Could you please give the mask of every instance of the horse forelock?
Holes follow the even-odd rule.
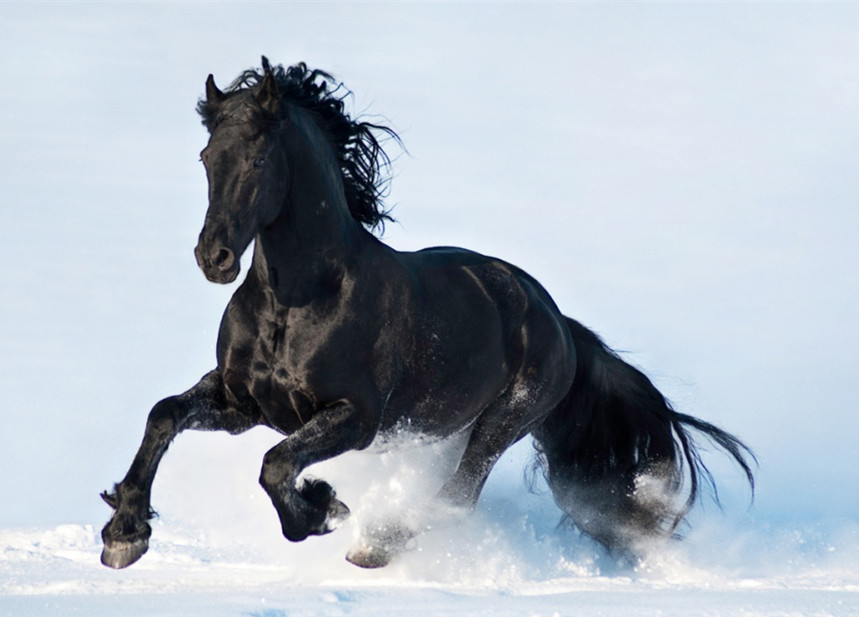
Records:
[[[351,91],[325,71],[308,68],[304,62],[285,68],[281,65],[270,67],[279,93],[279,105],[275,115],[264,109],[256,97],[265,77],[265,72],[249,69],[238,76],[224,92],[223,97],[213,101],[202,99],[198,102],[197,110],[210,133],[221,123],[249,122],[254,124],[257,131],[267,131],[276,126],[277,120],[287,115],[289,104],[308,111],[323,131],[332,148],[339,163],[347,203],[353,218],[370,229],[383,229],[385,220],[393,220],[383,202],[388,192],[390,159],[383,149],[377,134],[392,139],[401,145],[400,137],[389,127],[353,119],[345,109],[345,100],[351,95]]]

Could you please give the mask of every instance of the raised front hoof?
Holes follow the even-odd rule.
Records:
[[[329,505],[325,520],[321,526],[320,531],[317,535],[323,535],[331,532],[338,528],[348,519],[351,514],[350,510],[346,504],[338,500],[333,500]]]
[[[350,509],[341,501],[336,498],[336,492],[326,481],[309,478],[305,478],[303,484],[297,491],[305,501],[316,511],[309,516],[308,535],[322,535],[332,532],[344,522],[351,514]]]
[[[106,566],[115,569],[121,569],[131,565],[140,559],[148,551],[148,540],[144,539],[134,539],[136,540],[126,541],[122,540],[105,543],[101,557],[101,563]]]
[[[342,502],[335,500],[326,511],[315,510],[308,513],[306,525],[297,525],[293,520],[282,525],[283,535],[292,542],[300,542],[313,535],[325,535],[334,531],[351,515],[350,509]]]
[[[328,483],[321,480],[305,479],[301,486],[296,490],[301,499],[293,501],[294,512],[293,516],[281,517],[283,535],[289,540],[295,542],[301,541],[312,535],[324,535],[330,533],[339,527],[351,514],[350,509],[341,501],[336,498],[336,492]]]

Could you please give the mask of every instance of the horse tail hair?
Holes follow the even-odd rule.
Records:
[[[727,453],[743,470],[754,496],[753,452],[737,438],[708,422],[675,411],[646,375],[623,360],[593,332],[574,320],[566,318],[578,358],[575,377],[568,393],[533,432],[537,454],[537,466],[542,469],[557,504],[575,526],[614,552],[635,557],[647,539],[672,536],[698,497],[703,483],[709,486],[718,504],[718,495],[712,475],[702,460],[690,429],[702,434]],[[684,503],[682,486],[686,477],[689,483]]]

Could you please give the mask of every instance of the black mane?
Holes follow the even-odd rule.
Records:
[[[276,117],[261,108],[256,109],[252,119],[262,131],[268,130],[287,113],[285,103],[298,106],[312,113],[325,131],[335,151],[340,166],[346,200],[353,218],[370,229],[384,228],[384,222],[393,220],[383,203],[389,180],[386,173],[390,166],[390,159],[383,149],[375,133],[380,133],[400,143],[398,135],[389,127],[355,120],[345,110],[345,101],[352,93],[325,71],[308,69],[304,62],[285,68],[281,64],[270,68],[276,82],[281,104]],[[240,92],[259,87],[266,72],[249,69],[241,74],[226,90],[224,99],[216,102],[201,99],[196,106],[204,124],[210,132],[222,121],[226,111],[224,103]],[[268,61],[264,58],[264,68]]]

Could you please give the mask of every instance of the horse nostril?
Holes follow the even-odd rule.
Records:
[[[212,264],[221,271],[229,270],[232,266],[235,260],[234,254],[229,248],[220,248],[214,256]]]

